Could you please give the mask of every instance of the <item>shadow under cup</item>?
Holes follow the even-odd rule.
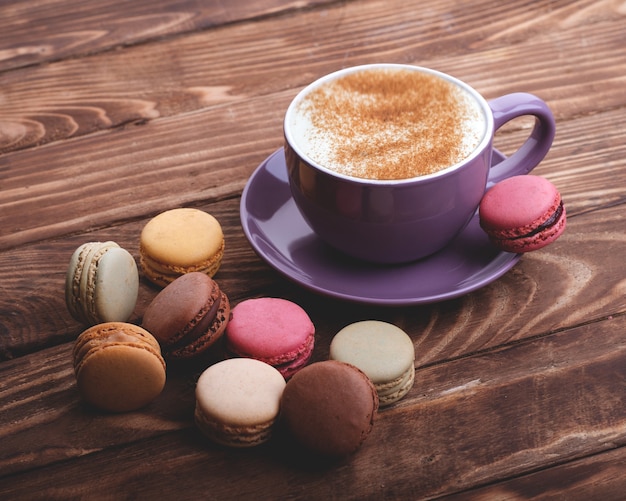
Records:
[[[380,64],[348,68],[323,77],[302,90],[292,102],[287,111],[284,125],[286,162],[290,187],[294,201],[305,220],[319,237],[333,247],[348,255],[367,261],[387,264],[409,262],[429,256],[446,246],[467,224],[475,213],[482,197],[488,187],[505,178],[530,172],[545,156],[553,141],[555,130],[554,118],[546,104],[534,95],[523,93],[509,94],[488,102],[466,84],[452,77],[430,69],[404,65],[384,65]],[[447,80],[462,88],[473,97],[482,109],[485,120],[485,133],[478,147],[466,158],[460,162],[431,174],[405,179],[383,180],[367,179],[340,174],[316,162],[305,155],[294,136],[293,125],[297,104],[314,89],[326,82],[350,73],[375,68],[405,69],[431,74]],[[535,126],[524,144],[512,155],[491,169],[494,132],[506,122],[523,115],[535,116]]]

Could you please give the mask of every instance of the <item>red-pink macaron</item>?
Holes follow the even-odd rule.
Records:
[[[307,364],[313,352],[315,328],[307,313],[298,305],[288,300],[277,298],[265,297],[245,300],[236,305],[232,310],[231,317],[226,330],[226,347],[233,355],[257,359],[273,366],[287,379]]]
[[[479,217],[480,225],[487,234],[494,245],[500,249],[508,252],[521,253],[537,250],[555,241],[564,231],[566,224],[566,213],[560,193],[552,183],[543,177],[531,175],[521,175],[502,180],[485,193],[479,207]]]

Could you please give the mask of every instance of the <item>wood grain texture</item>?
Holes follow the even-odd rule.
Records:
[[[569,462],[559,466],[522,476],[503,482],[448,497],[449,500],[486,501],[493,499],[515,500],[540,498],[551,499],[583,500],[600,499],[607,501],[621,501],[626,491],[626,481],[623,476],[626,465],[625,449],[621,447],[602,454],[592,456]]]
[[[626,65],[623,49],[626,36],[619,26],[601,17],[594,20],[597,25],[591,37],[588,22],[573,15],[571,5],[551,7],[551,16],[564,16],[568,35],[557,38],[540,31],[547,18],[533,10],[512,13],[509,5],[501,4],[494,10],[492,3],[484,0],[469,10],[443,1],[429,16],[409,1],[400,9],[389,9],[385,2],[350,3],[326,10],[322,23],[317,9],[294,18],[289,16],[247,24],[238,24],[157,42],[128,48],[121,53],[113,52],[0,74],[4,105],[0,121],[0,151],[11,151],[133,123],[137,123],[244,99],[251,94],[264,95],[304,85],[318,76],[344,66],[382,60],[426,65],[451,73],[473,85],[488,98],[515,90],[553,89],[551,94],[543,96],[555,109],[557,116],[591,113],[600,104],[605,108],[619,107],[624,101],[624,72],[614,70]],[[516,35],[531,37],[510,46],[505,35],[496,36],[499,29],[510,35],[509,18],[516,15],[524,19]],[[578,74],[577,89],[567,77],[572,67]],[[307,72],[291,72],[292,65],[305,63]],[[483,21],[486,10],[491,11],[489,29]],[[604,65],[597,65],[596,53],[602,53]],[[445,36],[432,38],[434,30],[443,30]],[[371,34],[366,30],[373,22],[378,27]],[[578,98],[594,94],[594,100]],[[512,70],[519,76],[514,79],[509,78]],[[339,39],[334,36],[338,29],[343,36]],[[320,59],[320,53],[332,55]]]
[[[0,499],[287,499],[622,500],[626,487],[626,264],[626,148],[623,132],[626,128],[626,6],[619,0],[454,1],[318,0],[212,1],[29,0],[0,3],[0,368]],[[514,268],[494,282],[465,296],[435,304],[393,308],[350,303],[314,294],[276,273],[254,253],[243,233],[239,218],[240,193],[253,170],[282,144],[282,119],[287,105],[299,89],[317,77],[341,67],[378,60],[431,66],[464,79],[488,98],[519,90],[535,93],[547,101],[557,120],[557,134],[551,151],[535,171],[558,185],[569,213],[566,233],[552,246],[524,256]],[[371,318],[392,322],[407,331],[416,349],[417,382],[405,399],[380,412],[371,436],[354,456],[330,464],[313,461],[280,434],[264,447],[244,451],[220,448],[203,439],[193,424],[194,384],[202,369],[225,355],[219,346],[207,358],[188,364],[170,364],[164,393],[145,409],[122,415],[101,414],[80,402],[69,357],[74,340],[84,327],[70,317],[63,300],[66,268],[73,250],[86,241],[114,239],[138,258],[138,238],[143,225],[156,213],[178,206],[193,206],[216,215],[226,233],[226,254],[216,279],[234,304],[254,296],[286,297],[305,307],[317,327],[313,361],[326,360],[333,334],[350,322]],[[496,137],[496,147],[508,155],[530,134],[532,120],[521,119],[506,125]],[[132,322],[137,323],[158,289],[142,279]]]
[[[127,46],[238,22],[282,13],[326,3],[333,0],[314,0],[292,1],[268,0],[251,2],[243,0],[216,1],[164,0],[135,0],[129,3],[123,0],[84,0],[78,4],[69,0],[28,0],[17,2],[3,2],[0,6],[0,18],[3,22],[3,28],[0,34],[0,71],[114,49],[119,46]]]

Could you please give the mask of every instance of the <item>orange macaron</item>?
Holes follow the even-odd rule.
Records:
[[[154,400],[163,390],[166,379],[166,368],[157,340],[148,332],[142,328],[132,324],[121,322],[106,322],[89,328],[80,334],[75,343],[73,351],[73,363],[78,389],[83,399],[90,404],[102,410],[113,412],[126,412],[139,409]]]

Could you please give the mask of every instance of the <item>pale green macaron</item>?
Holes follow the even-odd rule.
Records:
[[[93,325],[104,322],[124,322],[129,319],[134,310],[138,296],[139,280],[138,268],[132,255],[114,242],[88,242],[77,248],[71,257],[66,276],[65,297],[69,312],[78,321],[87,325]]]
[[[393,324],[374,320],[368,320],[350,324],[339,331],[332,340],[330,347],[330,358],[354,365],[365,373],[373,383],[379,396],[380,406],[389,405],[399,400],[407,394],[414,384],[415,370],[414,364],[415,356],[415,350],[411,338],[401,329]]]

